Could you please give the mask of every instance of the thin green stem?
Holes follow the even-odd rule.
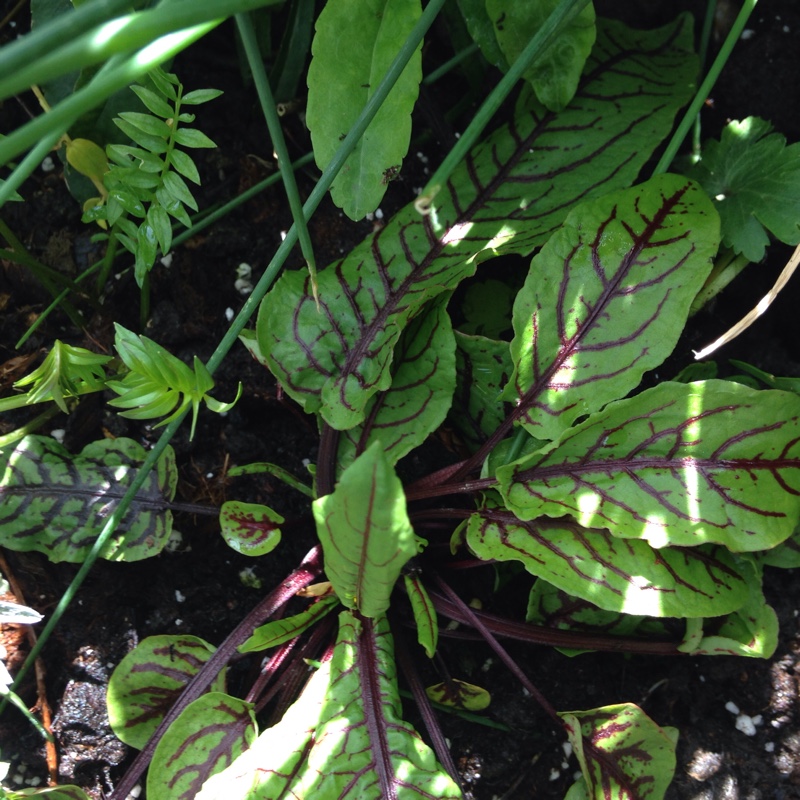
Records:
[[[431,72],[423,79],[422,83],[426,85],[431,85],[453,69],[459,64],[479,52],[478,45],[474,43],[462,50],[436,69]]]
[[[698,53],[701,71],[705,70],[709,46],[717,4],[717,0],[707,0],[707,6],[700,38]],[[699,160],[701,155],[701,133],[702,127],[701,116],[698,112],[694,122],[692,136],[692,157],[695,162]]]
[[[696,117],[710,93],[742,32],[747,21],[759,0],[745,0],[743,5],[717,56],[708,73],[701,84],[653,172],[653,176],[667,172],[689,131],[694,123]]]
[[[467,128],[430,179],[417,200],[417,208],[423,211],[429,208],[435,196],[458,165],[477,141],[486,126],[522,75],[530,68],[562,31],[582,10],[587,4],[589,0],[563,0],[550,15],[474,116]]]
[[[313,248],[291,164],[275,102],[258,48],[254,27],[248,14],[237,14],[236,19],[237,26],[256,88],[288,199],[293,220],[298,232],[300,247],[307,264],[316,298],[316,264]]]

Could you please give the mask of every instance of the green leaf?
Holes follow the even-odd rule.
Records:
[[[89,444],[77,456],[71,456],[65,448],[49,437],[28,435],[0,459],[0,545],[14,550],[43,552],[52,561],[82,562],[135,477],[146,453],[139,444],[129,439],[102,440]],[[103,559],[133,561],[157,555],[166,544],[172,529],[172,516],[168,506],[174,496],[177,480],[174,452],[168,448],[135,497],[131,505],[102,554]]]
[[[200,131],[196,129],[182,127],[174,132],[174,141],[182,146],[192,148],[216,148],[217,146],[210,138]]]
[[[419,643],[425,650],[427,657],[433,658],[437,649],[438,639],[438,620],[435,609],[426,590],[417,573],[404,574],[405,588],[411,603]]]
[[[26,800],[31,797],[41,797],[45,800],[91,800],[81,787],[70,785],[61,785],[61,786],[39,789],[30,788],[17,791],[5,790],[5,800]]]
[[[392,351],[402,332],[430,299],[453,288],[491,254],[527,253],[544,242],[576,203],[630,183],[672,124],[674,113],[689,98],[696,70],[690,27],[685,17],[678,24],[653,32],[631,31],[617,23],[606,23],[607,33],[601,34],[574,103],[557,116],[536,105],[519,110],[514,120],[472,151],[435,198],[430,214],[423,216],[412,206],[401,211],[342,260],[318,272],[320,307],[315,300],[310,280],[301,272],[285,272],[261,304],[257,328],[260,349],[283,388],[310,413],[319,412],[332,427],[343,431],[363,421],[370,398],[391,384]]]
[[[635,704],[621,704],[583,711],[564,712],[559,714],[566,724],[569,738],[581,766],[582,778],[568,793],[569,800],[632,800],[661,800],[673,777],[676,762],[675,753],[676,729],[660,728]]]
[[[272,621],[255,629],[250,638],[238,647],[239,653],[256,652],[280,645],[298,636],[331,611],[339,602],[335,596],[327,596],[320,599],[303,612],[292,616]]]
[[[175,114],[175,109],[168,103],[157,93],[145,87],[133,84],[130,88],[139,98],[148,110],[160,117],[166,120],[171,119]]]
[[[644,372],[662,363],[677,343],[692,302],[710,270],[718,244],[718,218],[704,192],[682,176],[661,175],[644,184],[578,206],[531,263],[530,273],[514,304],[514,339],[510,348],[516,369],[502,397],[521,406],[519,418],[533,436],[552,440],[577,419],[636,388]]]
[[[533,88],[539,101],[551,111],[562,111],[574,96],[583,67],[595,41],[595,15],[593,5],[588,3],[551,45],[538,56],[534,65],[523,75]],[[486,10],[492,20],[497,41],[508,63],[514,63],[518,57],[561,0],[511,0],[486,0]]]
[[[186,686],[213,654],[215,648],[204,640],[194,636],[173,634],[147,637],[122,659],[112,674],[108,684],[107,703],[110,724],[116,736],[131,747],[142,749]],[[210,691],[222,692],[225,688],[224,672],[220,672],[210,686]]]
[[[345,470],[333,493],[314,501],[313,510],[319,536],[324,552],[326,573],[342,603],[348,608],[357,609],[364,617],[378,617],[388,608],[391,592],[404,564],[419,551],[421,542],[415,535],[407,514],[405,497],[401,482],[394,472],[379,442],[375,442]]]
[[[170,195],[184,204],[197,211],[198,207],[195,200],[183,179],[176,172],[168,172],[163,177],[164,188],[168,191]]]
[[[452,679],[448,681],[439,683],[426,688],[426,694],[431,701],[447,707],[471,711],[481,711],[487,709],[491,702],[491,696],[489,692],[481,687],[456,679]]]
[[[496,471],[508,509],[526,521],[544,515],[555,517],[571,515],[586,528],[609,528],[614,536],[643,539],[655,548],[720,543],[735,552],[770,549],[792,535],[800,512],[800,397],[774,390],[755,391],[734,383],[715,380],[691,384],[664,383],[628,400],[612,403],[566,433],[550,448]]]
[[[168,254],[172,243],[172,227],[167,213],[161,205],[156,202],[151,204],[147,211],[146,217],[148,225],[153,231],[162,254]]]
[[[392,642],[386,619],[359,621],[352,613],[341,612],[339,633],[331,661],[321,664],[298,700],[286,713],[280,723],[264,731],[254,745],[227,770],[208,782],[196,800],[227,800],[232,797],[271,798],[401,798],[405,800],[460,800],[462,793],[436,761],[433,753],[408,723],[402,719]]]
[[[777,568],[792,569],[800,567],[800,529],[796,529],[792,536],[773,549],[765,551],[759,555],[760,562],[764,565]]]
[[[182,151],[174,149],[170,156],[172,162],[172,166],[183,176],[198,185],[200,184],[200,177],[196,165],[190,156]]]
[[[392,382],[389,388],[371,399],[365,422],[346,431],[341,435],[337,466],[342,469],[373,442],[380,441],[388,459],[393,464],[423,442],[444,420],[449,409],[455,385],[455,346],[451,322],[446,310],[446,298],[434,300],[431,307],[410,323],[399,340],[392,364]]]
[[[744,120],[731,122],[723,130],[720,141],[709,141],[704,146],[702,161],[686,171],[688,175],[698,181],[714,200],[722,221],[723,243],[755,263],[761,260],[769,243],[768,231],[785,243],[794,245],[800,242],[800,142],[787,146],[784,136],[772,132],[771,124],[755,116]]]
[[[267,506],[236,501],[226,501],[222,506],[220,513],[220,524],[223,538],[230,547],[243,555],[252,556],[264,555],[275,549],[281,540],[281,532],[279,527],[284,521],[283,517]]]
[[[256,739],[257,734],[252,704],[219,692],[212,692],[202,696],[187,706],[170,726],[157,745],[149,767],[146,793],[148,800],[181,800],[195,797],[206,780],[227,767]]]
[[[133,141],[149,152],[156,153],[166,153],[168,149],[167,141],[163,138],[144,132],[138,127],[123,118],[117,117],[114,120],[114,124]]]
[[[308,98],[306,121],[310,131],[317,167],[324,170],[384,76],[421,14],[421,0],[328,0],[318,17],[312,47],[313,56],[308,72]],[[417,98],[421,77],[421,48],[418,48],[337,177],[331,189],[332,200],[353,220],[358,220],[377,208],[387,188],[384,172],[401,164],[408,150],[411,131],[411,113]]]
[[[109,193],[109,204],[116,203],[120,206],[123,211],[128,213],[137,218],[144,219],[146,212],[143,204],[133,192],[120,188],[114,188]],[[109,223],[113,225],[114,221],[113,217],[117,215],[118,211],[110,215]]]
[[[503,72],[507,72],[509,67],[508,61],[498,43],[494,25],[487,11],[486,0],[458,0],[458,5],[463,17],[470,35],[477,45],[485,58],[492,64]]]
[[[223,94],[222,90],[210,89],[200,89],[198,90],[191,91],[182,96],[181,101],[181,105],[197,105],[205,103],[217,98]]]
[[[138,112],[121,112],[118,118],[148,135],[165,141],[169,139],[172,132],[171,127],[163,120],[149,114]]]
[[[488,279],[480,282],[471,282],[465,293],[462,310],[465,320],[458,328],[462,334],[476,334],[498,340],[510,327],[510,320],[515,290],[508,284],[495,279]]]

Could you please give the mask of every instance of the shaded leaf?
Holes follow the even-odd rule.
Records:
[[[570,741],[581,766],[582,778],[566,795],[571,800],[660,800],[671,782],[675,768],[675,745],[677,730],[659,727],[635,704],[621,704],[590,710],[558,713],[566,724]]]
[[[486,0],[458,0],[458,5],[463,17],[470,35],[475,42],[486,59],[504,73],[508,70],[509,64],[498,43],[493,23],[487,11]]]
[[[0,544],[13,550],[42,552],[52,561],[81,562],[86,558],[110,515],[115,509],[133,480],[146,456],[145,450],[133,440],[122,438],[89,443],[76,457],[50,437],[27,436],[0,459]],[[105,559],[133,561],[156,555],[164,548],[172,529],[172,514],[168,507],[177,486],[177,472],[173,448],[167,448],[133,501],[102,554]]]
[[[316,164],[322,171],[326,168],[368,101],[372,96],[422,13],[420,0],[328,0],[318,17],[312,47],[312,59],[308,71],[308,98],[306,119],[311,135]],[[331,187],[331,198],[352,220],[358,220],[377,208],[387,188],[386,171],[399,165],[407,153],[411,132],[411,112],[416,101],[421,77],[421,46],[414,53],[383,104],[373,119]]]
[[[432,659],[437,649],[438,639],[438,620],[434,606],[417,572],[404,575],[404,583],[411,605],[419,644],[424,648],[427,656]]]
[[[198,637],[181,634],[150,636],[141,641],[134,650],[127,654],[114,670],[108,684],[107,703],[110,724],[116,736],[131,747],[142,749],[189,682],[209,659],[216,648]],[[225,687],[224,672],[220,672],[210,686],[210,691],[223,692]]]
[[[220,524],[223,538],[230,547],[241,554],[249,556],[262,556],[275,549],[281,540],[280,525],[285,521],[282,516],[267,506],[237,501],[226,501],[222,506],[220,513]]]
[[[698,181],[714,200],[722,221],[723,243],[755,263],[762,259],[769,241],[768,231],[785,243],[795,245],[800,239],[800,142],[787,146],[784,136],[772,132],[771,123],[757,117],[749,117],[745,120],[731,122],[724,128],[719,141],[712,140],[704,144],[702,160],[687,171],[688,175]]]
[[[318,273],[320,305],[318,310],[309,278],[301,272],[285,272],[261,304],[257,328],[260,349],[285,390],[310,413],[319,412],[335,429],[348,429],[365,419],[369,398],[390,386],[392,351],[402,331],[429,299],[450,289],[474,272],[478,262],[496,253],[527,253],[545,241],[575,203],[630,183],[671,125],[674,113],[689,97],[696,67],[687,17],[676,25],[653,32],[631,31],[616,23],[607,23],[608,34],[600,36],[575,100],[561,115],[553,115],[538,106],[521,110],[510,125],[500,129],[471,152],[434,199],[430,214],[422,216],[410,205],[341,260]]]
[[[237,649],[242,653],[259,651],[280,645],[298,636],[327,614],[339,603],[338,598],[331,596],[327,596],[320,599],[304,611],[295,615],[270,622],[255,629],[254,633]]]
[[[563,435],[554,447],[497,470],[506,504],[521,519],[571,514],[585,528],[609,528],[614,536],[643,539],[655,547],[722,543],[734,552],[770,549],[793,534],[800,510],[800,397],[790,393],[770,390],[756,391],[735,383],[713,380],[691,384],[664,383],[631,399],[612,403]]]
[[[466,541],[471,550],[482,560],[521,561],[528,571],[563,590],[609,611],[658,617],[694,617],[719,616],[741,607],[748,599],[748,586],[730,553],[723,547],[653,549],[646,541],[617,538],[607,531],[585,529],[568,518],[554,520],[545,518],[522,522],[506,511],[485,509],[471,516],[466,535]]]
[[[426,693],[429,699],[444,706],[471,711],[478,711],[485,710],[491,704],[491,696],[489,692],[481,687],[456,679],[452,679],[447,682],[442,682],[426,688]]]
[[[407,515],[405,497],[401,483],[385,455],[379,442],[375,442],[345,470],[333,493],[314,501],[313,510],[319,536],[324,552],[326,573],[342,603],[349,608],[356,609],[366,617],[377,617],[388,608],[390,595],[405,563],[418,552],[422,540],[416,537]]]
[[[644,372],[663,362],[678,341],[692,301],[702,286],[718,246],[718,218],[704,192],[681,176],[661,175],[646,183],[578,206],[532,261],[530,273],[514,304],[514,339],[510,347],[516,370],[502,397],[525,408],[521,421],[533,436],[552,440],[577,419],[626,394],[638,385]]]
[[[155,749],[148,772],[146,793],[148,800],[194,800],[206,779],[228,767],[256,738],[257,734],[252,704],[219,692],[210,692],[192,702],[169,727]]]

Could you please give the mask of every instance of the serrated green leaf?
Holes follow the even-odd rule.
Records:
[[[150,764],[147,781],[147,800],[182,800],[195,797],[207,779],[228,767],[258,737],[252,704],[219,692],[212,692],[202,696],[187,706],[170,726],[157,745]]]
[[[749,117],[745,120],[731,122],[723,130],[720,140],[707,142],[704,146],[702,160],[686,172],[698,181],[714,200],[722,221],[723,243],[755,262],[762,260],[769,241],[768,231],[785,243],[794,245],[800,242],[800,143],[787,146],[784,136],[772,132],[772,125],[757,117]]]
[[[678,731],[657,725],[635,704],[621,704],[585,711],[559,712],[567,727],[568,736],[581,767],[582,776],[578,790],[573,786],[568,795],[569,799],[607,800],[661,800],[672,779],[675,768],[675,743]]]
[[[51,561],[81,562],[85,559],[103,528],[138,472],[146,454],[142,447],[130,439],[101,440],[88,445],[75,457],[53,439],[42,436],[26,436],[1,460],[0,491],[0,545],[19,551],[35,550],[46,554]],[[101,555],[108,560],[133,561],[156,555],[164,548],[172,529],[172,516],[167,504],[173,499],[177,482],[174,452],[168,448],[135,497],[129,509]]]
[[[313,510],[319,536],[324,552],[326,573],[342,603],[349,608],[356,609],[366,617],[378,617],[388,608],[390,595],[402,568],[409,559],[418,553],[421,541],[415,535],[407,514],[405,497],[400,480],[396,475],[379,442],[375,442],[345,470],[333,493],[314,501]]]
[[[718,248],[719,220],[705,193],[682,176],[660,175],[644,184],[578,206],[532,261],[529,275],[514,304],[514,337],[510,348],[516,369],[502,396],[519,407],[518,418],[533,436],[552,440],[577,419],[622,396],[639,384],[644,372],[660,364],[676,345],[692,302],[711,269],[711,259]]]
[[[421,0],[328,0],[317,20],[308,75],[309,88],[306,121],[310,131],[317,167],[324,170],[384,76],[421,14]],[[359,220],[377,208],[387,188],[386,171],[400,165],[408,150],[411,131],[411,113],[418,95],[421,78],[421,49],[418,47],[331,187],[331,198],[352,220]],[[346,41],[346,57],[342,56]]]
[[[428,300],[453,288],[491,254],[527,253],[544,242],[576,203],[630,183],[671,125],[676,110],[689,98],[696,69],[690,26],[684,17],[675,25],[653,32],[632,31],[617,23],[606,23],[575,100],[562,114],[552,115],[536,104],[520,110],[511,125],[500,129],[470,153],[433,201],[431,213],[423,217],[410,205],[341,260],[318,272],[319,309],[308,277],[300,272],[285,272],[261,304],[257,329],[261,351],[286,392],[310,413],[318,412],[333,427],[343,431],[363,421],[370,398],[391,384],[392,351],[402,331]]]
[[[255,629],[250,638],[237,648],[242,653],[259,651],[280,645],[298,636],[331,611],[339,602],[336,597],[328,596],[320,599],[303,612],[295,615],[270,622]]]
[[[107,703],[110,724],[116,736],[131,747],[143,748],[169,710],[187,685],[216,650],[211,644],[197,637],[181,634],[148,636],[121,660],[113,672],[108,684]],[[219,673],[210,685],[209,691],[222,692],[225,688],[224,671]]]
[[[585,528],[609,528],[614,536],[646,540],[653,548],[720,543],[735,552],[766,550],[792,536],[800,511],[800,398],[794,394],[771,390],[755,391],[735,383],[714,380],[692,384],[664,383],[627,400],[615,402],[567,432],[551,448],[496,471],[507,507],[523,520],[571,515]]]
[[[199,173],[195,164],[191,157],[183,151],[175,149],[171,154],[172,167],[178,172],[186,178],[198,185],[201,183]]]
[[[174,141],[182,146],[192,148],[216,148],[217,146],[207,135],[196,129],[182,127],[174,132]]]
[[[278,513],[266,506],[238,501],[226,501],[222,506],[220,513],[220,524],[223,538],[230,547],[241,554],[249,556],[260,556],[271,552],[280,543],[281,537],[280,525],[284,522],[284,518]]]
[[[374,442],[380,442],[389,461],[393,464],[423,442],[444,420],[449,409],[455,385],[455,346],[452,326],[446,308],[446,298],[439,298],[407,327],[397,344],[392,365],[392,384],[386,391],[375,396],[370,403],[364,423],[345,431],[340,438],[337,466],[341,469],[352,463],[356,456]]]
[[[574,95],[585,63],[595,41],[595,15],[593,5],[590,3],[584,7],[551,45],[538,56],[534,65],[527,70],[524,77],[533,88],[539,101],[547,108],[555,112],[563,110]],[[508,63],[514,63],[524,49],[561,0],[510,0],[486,0],[486,10],[492,21],[497,41]]]

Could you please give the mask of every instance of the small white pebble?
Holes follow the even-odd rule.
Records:
[[[253,290],[254,286],[248,279],[237,278],[234,284],[234,287],[238,293],[245,296],[250,294]]]
[[[176,589],[174,593],[175,595],[176,602],[181,603],[182,603],[186,600],[186,596],[182,594],[179,590]]]
[[[44,158],[41,164],[41,168],[43,172],[47,173],[51,172],[55,169],[55,165],[52,157],[48,156]]]
[[[528,697],[532,696],[531,695],[530,691],[525,687],[522,687],[522,692],[523,696]]]
[[[228,322],[232,321],[235,312],[232,308],[228,307],[225,311],[225,315],[226,319]]]
[[[787,25],[785,25],[782,27],[782,31],[785,33],[790,33],[791,28]]]
[[[183,620],[179,618],[174,621],[175,627],[180,626],[183,624]]]
[[[763,719],[762,715],[756,715],[751,718],[753,719],[752,720],[754,725],[758,726],[762,725],[763,721]]]
[[[739,714],[740,710],[738,706],[732,701],[728,701],[725,705],[725,709],[732,714]]]
[[[40,777],[36,776],[33,777],[28,780],[28,784],[32,787],[35,787],[41,784],[42,780]]]
[[[302,459],[302,463],[305,468],[309,467],[311,463],[311,460],[307,458],[303,458],[305,459]]]
[[[700,682],[705,682],[705,680],[706,680],[704,675],[700,675],[699,678]]]
[[[24,780],[24,776],[18,773],[14,775],[13,774],[12,779],[13,783],[20,785],[22,784]]]
[[[487,658],[485,662],[483,663],[481,667],[481,671],[485,673],[489,671],[493,664],[493,659],[491,658]]]
[[[375,216],[375,212],[368,212],[365,216],[366,220],[370,221],[370,222],[374,220]]]
[[[137,800],[140,796],[142,791],[142,787],[140,784],[136,784],[131,790],[126,800]]]
[[[764,748],[766,752],[770,753],[774,752],[775,748],[775,743],[773,742],[766,742],[764,746]]]
[[[568,769],[569,765],[567,761],[563,761],[560,766],[562,767],[560,768],[564,770]]]
[[[741,714],[737,717],[735,725],[736,729],[748,736],[754,736],[756,733],[756,727],[751,717],[745,714]]]
[[[172,264],[173,260],[173,253],[169,253],[160,258],[160,262],[165,268],[169,268]]]
[[[205,477],[207,478],[205,479],[211,479],[214,477],[214,473],[212,472],[208,472]]]
[[[52,429],[51,432],[51,436],[59,443],[63,443],[65,435],[65,429]]]
[[[549,779],[551,782],[557,780],[560,776],[560,771],[556,769],[551,769],[549,776]]]
[[[279,234],[281,241],[284,241],[286,237],[288,232],[281,230]],[[341,212],[339,216],[342,216]]]
[[[741,41],[747,41],[755,36],[755,30],[751,29],[744,29],[740,37]]]
[[[17,769],[19,773],[23,774],[27,772],[28,766],[25,764],[20,764]]]
[[[384,215],[382,209],[378,208],[374,213],[375,219],[379,220],[383,219]]]
[[[183,535],[178,531],[173,529],[171,532],[164,549],[169,553],[173,553],[177,551],[181,548],[183,541]]]
[[[566,757],[569,758],[573,752],[573,747],[570,741],[564,741],[562,744],[562,748]]]
[[[252,274],[252,267],[248,264],[242,261],[236,269],[236,273],[238,277],[243,278],[250,278]]]

